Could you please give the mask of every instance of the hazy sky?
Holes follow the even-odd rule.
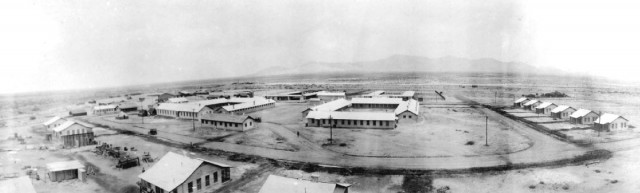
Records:
[[[551,66],[568,71],[575,71],[629,80],[640,80],[637,76],[640,52],[640,8],[640,3],[613,0],[591,1],[521,1],[505,0],[459,1],[455,0],[427,1],[303,1],[179,0],[152,1],[146,0],[10,0],[0,2],[0,56],[0,93],[98,87],[236,76],[250,74],[270,66],[298,65],[310,61],[343,62],[381,59],[396,54],[416,55],[430,57],[452,56],[474,58],[493,58],[504,61],[517,61],[539,66]]]

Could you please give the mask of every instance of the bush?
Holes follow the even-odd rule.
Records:
[[[432,177],[428,175],[405,175],[404,180],[402,186],[403,190],[408,193],[426,193],[433,192],[433,189],[434,190]]]
[[[473,145],[476,143],[473,141],[469,141],[464,144],[466,145]]]
[[[35,120],[37,118],[34,116],[30,116],[30,120]]]

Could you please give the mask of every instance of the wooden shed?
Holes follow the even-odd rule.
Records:
[[[85,166],[77,160],[68,161],[49,163],[47,165],[48,175],[50,180],[54,182],[58,182],[66,180],[79,179],[83,181],[86,178],[85,173]]]

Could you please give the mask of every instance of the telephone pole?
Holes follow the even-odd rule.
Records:
[[[195,117],[196,119],[195,114],[195,109],[192,110],[193,116],[192,121],[193,127],[193,131],[195,131],[196,130],[195,125]]]
[[[330,139],[329,139],[331,144],[333,144],[332,135],[332,131],[333,127],[332,118],[330,114],[329,118],[330,130]]]
[[[485,146],[488,146],[488,116],[486,116],[485,127]]]

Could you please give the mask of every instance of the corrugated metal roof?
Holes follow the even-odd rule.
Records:
[[[591,110],[583,109],[578,109],[578,110],[570,115],[570,117],[575,118],[579,118],[584,116],[592,112]],[[597,113],[596,114],[597,116]]]
[[[413,99],[409,99],[411,100],[404,101],[400,104],[398,106],[394,111],[396,115],[397,115],[406,111],[409,111],[417,115],[419,115],[419,102]]]
[[[330,116],[332,119],[347,120],[375,120],[392,121],[397,119],[394,113],[369,112],[350,112],[328,111],[310,111],[306,118],[319,119],[329,119]]]
[[[36,193],[35,189],[33,186],[31,179],[27,176],[20,176],[22,177],[14,178],[9,178],[2,180],[0,180],[0,191],[1,189],[3,193]]]
[[[548,107],[552,105],[556,105],[554,103],[548,102],[543,102],[543,103],[537,106],[536,109],[540,109]]]
[[[351,104],[348,100],[344,99],[338,99],[322,104],[321,104],[311,108],[309,109],[316,111],[335,111],[342,108],[350,105]]]
[[[415,91],[404,91],[401,95],[401,96],[410,97],[414,96],[415,95]]]
[[[554,113],[558,113],[564,111],[568,109],[575,109],[571,107],[566,105],[561,105],[555,108],[550,112]]]
[[[614,121],[619,118],[621,118],[627,121],[628,121],[627,119],[621,116],[613,114],[607,113],[602,113],[604,114],[597,119],[596,119],[594,123],[604,124],[608,124]]]
[[[351,101],[352,104],[399,104],[403,102],[403,100],[399,98],[353,98]]]
[[[541,101],[536,100],[532,100],[528,102],[523,105],[528,106],[529,106],[539,102]]]
[[[259,193],[333,193],[338,185],[334,183],[330,183],[316,182],[283,177],[274,175],[269,175],[269,176],[261,188],[260,187]]]
[[[515,103],[520,103],[525,101],[529,99],[525,97],[523,97],[515,101]]]
[[[42,124],[46,126],[47,126],[63,118],[56,116],[55,116],[53,117],[47,121]]]
[[[48,170],[52,172],[59,171],[69,170],[76,169],[82,169],[86,167],[83,164],[76,160],[72,160],[74,161],[67,161],[59,162],[49,163],[46,165]]]
[[[230,166],[200,159],[193,159],[186,156],[177,154],[172,152],[168,152],[156,163],[146,171],[138,176],[138,177],[167,191],[173,190],[187,179],[202,163],[207,162],[220,167],[230,167]]]
[[[206,114],[202,115],[201,119],[206,120],[218,121],[234,123],[242,123],[247,119],[249,118],[254,119],[250,116],[246,115],[240,115],[224,114],[216,113],[214,114]]]
[[[189,112],[198,112],[202,110],[202,109],[207,106],[196,104],[198,103],[160,103],[158,107],[156,108],[159,110],[168,110],[172,111]]]

